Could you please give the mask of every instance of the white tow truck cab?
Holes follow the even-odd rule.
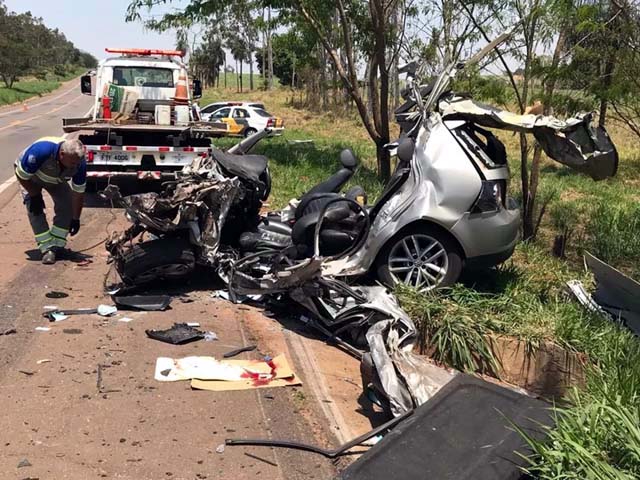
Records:
[[[90,117],[63,119],[63,130],[67,133],[77,132],[78,137],[85,145],[89,180],[117,177],[132,177],[142,180],[157,180],[174,178],[175,172],[190,164],[197,156],[207,156],[211,147],[211,138],[226,135],[228,128],[224,122],[201,122],[192,100],[201,97],[200,81],[194,80],[190,86],[186,65],[182,61],[183,52],[170,50],[118,49],[107,48],[106,52],[119,55],[101,61],[94,75],[86,75],[81,78],[81,90],[83,94],[96,96]]]

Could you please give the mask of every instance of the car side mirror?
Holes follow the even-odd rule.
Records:
[[[202,85],[200,80],[194,79],[193,82],[193,91],[192,95],[194,99],[197,99],[202,97]]]
[[[89,75],[83,75],[80,82],[81,84],[81,93],[85,95],[94,95],[93,89],[92,86],[92,77]]]

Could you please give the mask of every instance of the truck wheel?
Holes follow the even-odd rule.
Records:
[[[257,133],[257,130],[254,128],[249,127],[244,130],[244,136],[245,138]]]
[[[168,237],[136,244],[121,260],[118,265],[120,275],[126,284],[139,285],[158,280],[174,280],[186,277],[195,270],[195,255],[193,249],[188,240],[172,237]]]
[[[403,283],[425,291],[453,285],[458,279],[461,273],[463,264],[462,255],[456,242],[447,234],[429,225],[419,225],[402,231],[389,241],[381,253],[377,265],[377,276],[385,284],[392,286]]]

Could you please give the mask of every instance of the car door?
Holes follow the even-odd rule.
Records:
[[[232,118],[231,116],[232,108],[228,107],[225,107],[218,110],[211,114],[210,121],[220,121],[226,123],[228,126],[228,135],[237,135],[241,130]]]
[[[211,114],[217,110],[222,106],[214,104],[210,104],[200,109],[200,113],[202,120],[207,121],[209,121],[211,117]]]
[[[251,127],[250,122],[249,112],[244,108],[237,107],[232,110],[232,117],[234,121],[237,125],[240,130],[236,134],[244,134],[244,132],[247,128]]]

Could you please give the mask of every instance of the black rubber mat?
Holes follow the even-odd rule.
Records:
[[[519,467],[527,462],[514,451],[526,455],[530,453],[521,435],[513,429],[512,423],[536,438],[542,438],[544,434],[542,425],[553,425],[549,404],[467,375],[459,375],[441,389],[432,399],[418,408],[412,416],[397,426],[377,444],[344,471],[339,478],[346,480],[386,480],[391,479],[414,480],[518,480],[525,477]]]

